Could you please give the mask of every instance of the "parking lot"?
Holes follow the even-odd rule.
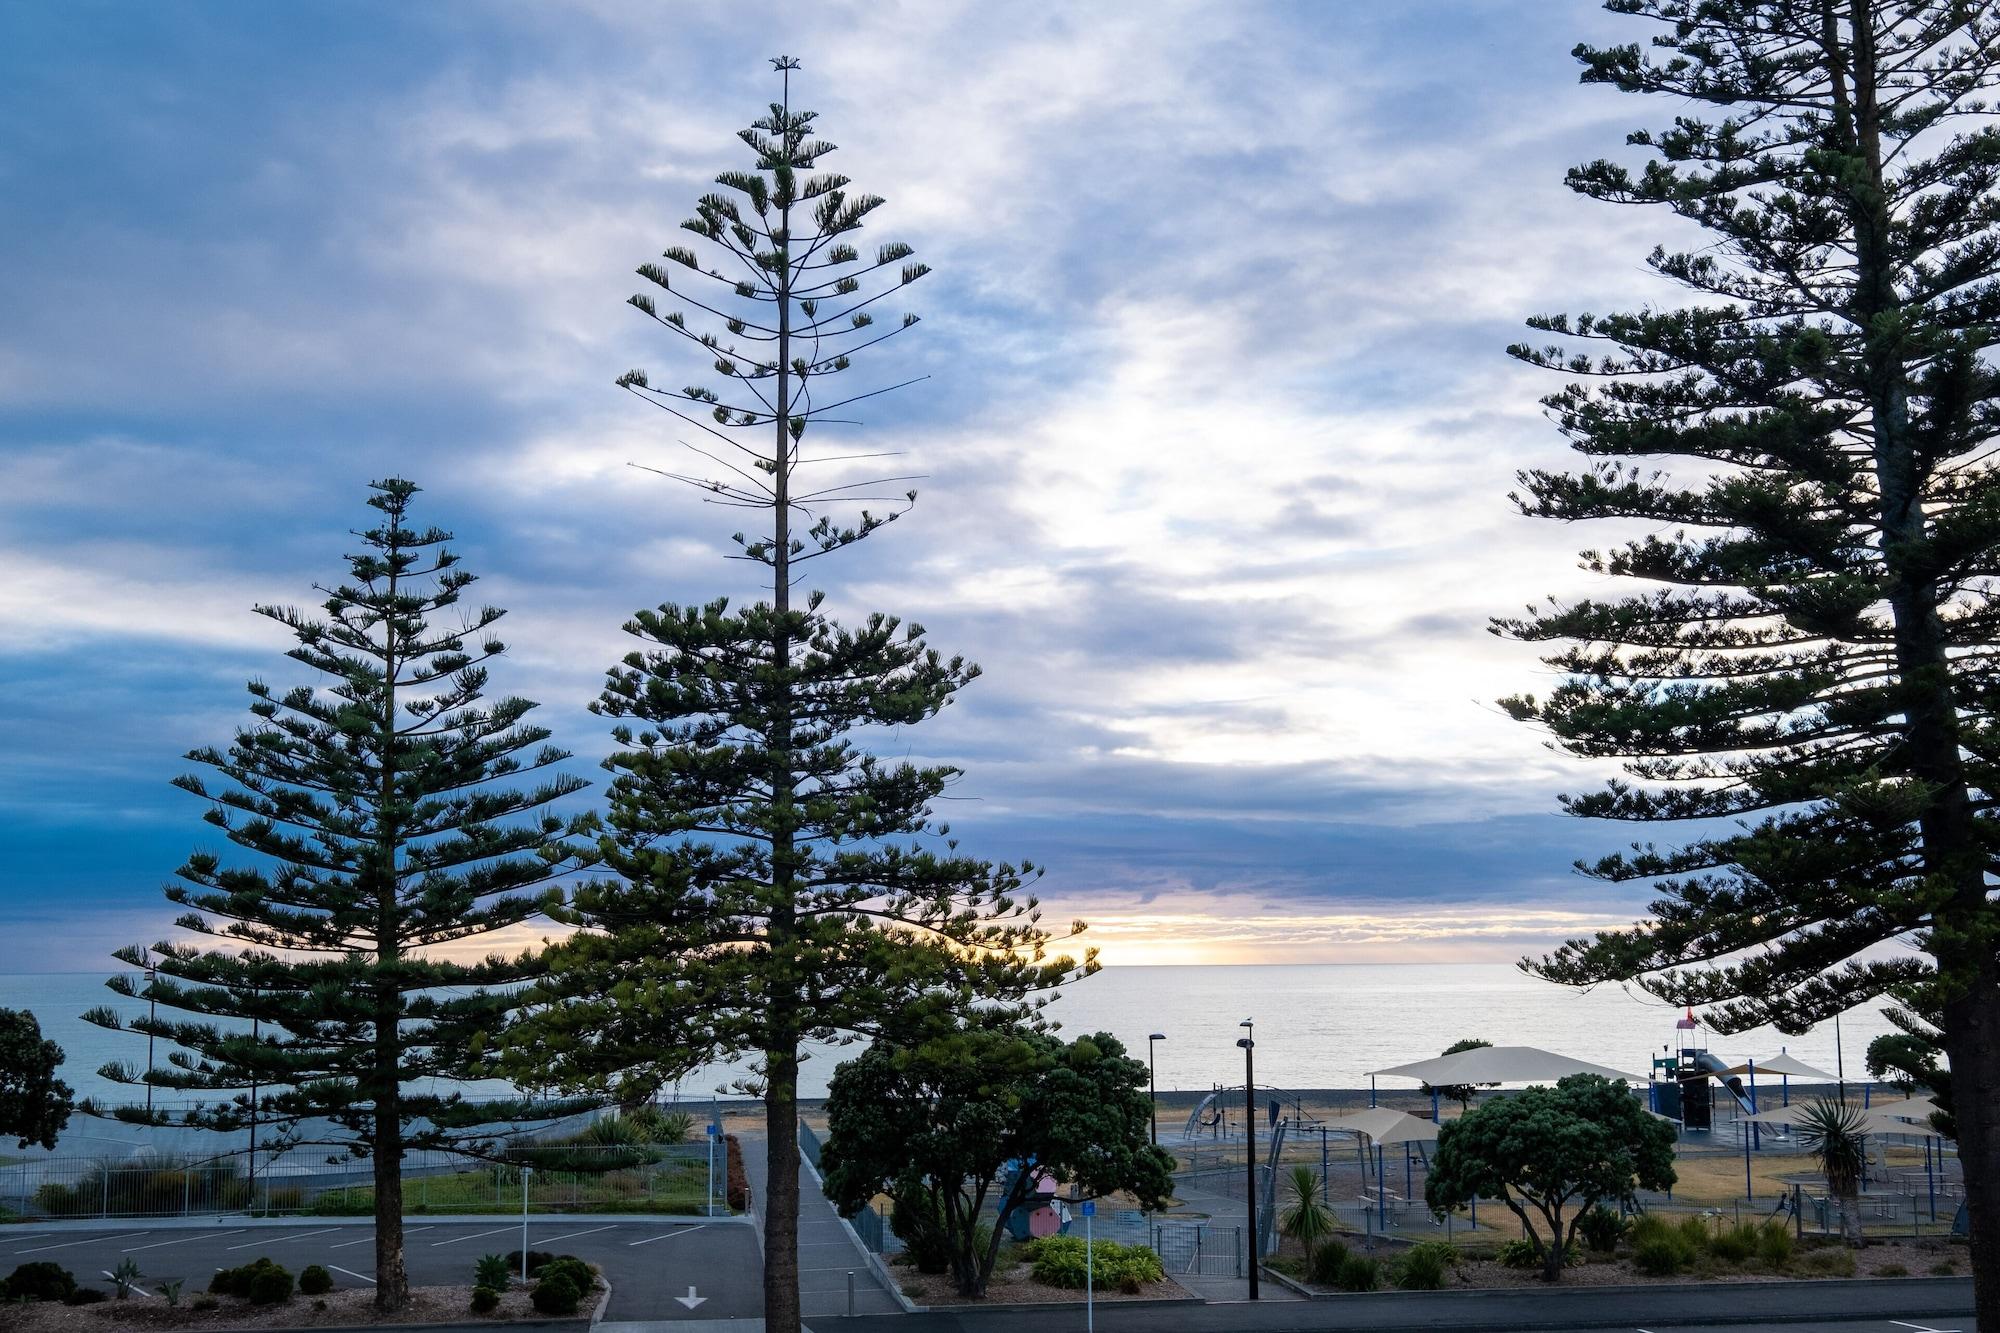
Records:
[[[283,1223],[241,1221],[199,1226],[113,1222],[89,1230],[29,1225],[0,1229],[0,1275],[34,1259],[57,1261],[83,1281],[103,1281],[126,1258],[137,1262],[147,1292],[159,1281],[186,1279],[189,1291],[204,1287],[213,1271],[267,1256],[296,1273],[311,1263],[326,1266],[339,1288],[374,1285],[373,1225],[362,1220],[300,1218]],[[529,1219],[528,1248],[576,1255],[600,1267],[613,1289],[606,1319],[653,1320],[753,1317],[761,1315],[760,1258],[754,1230],[742,1221],[676,1222],[574,1218]],[[522,1248],[522,1224],[497,1219],[408,1222],[405,1234],[406,1263],[412,1285],[469,1285],[477,1258]]]

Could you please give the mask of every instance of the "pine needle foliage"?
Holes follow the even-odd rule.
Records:
[[[1053,986],[1095,965],[1055,954],[1028,885],[1039,869],[965,856],[932,809],[960,774],[953,767],[881,761],[862,747],[869,732],[919,723],[945,708],[978,668],[926,646],[922,627],[876,613],[849,627],[833,620],[820,592],[798,590],[801,567],[874,534],[915,502],[907,478],[855,470],[869,455],[812,447],[822,428],[854,426],[851,406],[895,386],[839,389],[859,354],[916,325],[914,313],[876,322],[887,302],[927,272],[908,245],[859,243],[882,201],[822,167],[834,147],[817,137],[815,113],[790,109],[788,79],[797,62],[779,58],[788,93],[741,134],[755,166],[722,173],[682,227],[692,239],[638,270],[655,289],[630,302],[711,369],[712,381],[670,390],[636,369],[617,383],[693,430],[697,470],[656,469],[754,517],[734,556],[763,567],[769,599],[738,608],[724,600],[641,611],[625,627],[639,644],[610,674],[594,710],[614,724],[603,866],[616,876],[580,888],[560,915],[582,931],[551,948],[537,1008],[513,1032],[506,1066],[513,1077],[636,1100],[717,1056],[748,1056],[756,1072],[743,1086],[764,1097],[771,1150],[765,1197],[764,1320],[773,1331],[798,1328],[797,1173],[792,1157],[801,1043],[905,1036],[979,1007],[987,1021],[1031,1017]]]
[[[1529,969],[1569,985],[1633,979],[1666,1000],[1704,1005],[1722,1032],[1770,1022],[1792,1033],[1888,992],[1934,986],[1957,1082],[1982,1315],[2000,1319],[2000,913],[1994,898],[2000,637],[2000,478],[1992,459],[2000,421],[2000,136],[1988,98],[2000,80],[2000,17],[1989,5],[1948,0],[1613,0],[1606,8],[1649,25],[1652,46],[1577,47],[1584,82],[1662,97],[1672,122],[1628,137],[1644,166],[1602,160],[1572,170],[1570,187],[1595,200],[1665,209],[1701,232],[1686,249],[1655,249],[1651,268],[1696,294],[1688,307],[1531,320],[1552,342],[1510,349],[1522,360],[1578,377],[1545,404],[1587,468],[1522,474],[1523,512],[1566,522],[1611,518],[1645,531],[1619,547],[1583,553],[1586,570],[1646,585],[1629,595],[1535,608],[1495,630],[1556,647],[1545,660],[1566,678],[1547,695],[1505,701],[1573,755],[1623,759],[1626,778],[1564,803],[1577,816],[1637,822],[1693,821],[1683,846],[1643,845],[1580,867],[1601,881],[1653,883],[1658,895],[1643,926],[1574,942]]]
[[[184,776],[175,784],[208,803],[205,821],[254,859],[239,864],[207,850],[192,854],[165,896],[185,910],[176,927],[215,944],[173,941],[119,951],[122,962],[155,970],[149,982],[114,976],[109,987],[167,1012],[127,1020],[107,1007],[85,1017],[172,1044],[166,1065],[148,1070],[115,1063],[99,1072],[116,1081],[197,1092],[206,1102],[183,1120],[213,1130],[262,1132],[264,1150],[320,1144],[373,1161],[376,1207],[376,1306],[393,1311],[408,1297],[401,1238],[401,1162],[406,1151],[439,1148],[479,1151],[496,1126],[565,1110],[467,1102],[452,1085],[474,1067],[537,967],[532,954],[461,961],[467,942],[532,919],[589,847],[566,840],[594,826],[548,808],[588,783],[557,768],[569,756],[526,718],[535,705],[517,696],[487,701],[488,663],[505,651],[493,628],[502,610],[460,605],[473,578],[445,546],[451,534],[407,522],[415,484],[394,478],[373,484],[369,503],[379,515],[317,614],[280,605],[256,608],[296,637],[287,656],[320,680],[281,691],[259,680],[249,685],[253,718],[227,749],[203,748],[187,756],[216,777]],[[119,1107],[120,1119],[147,1121],[144,1107]]]

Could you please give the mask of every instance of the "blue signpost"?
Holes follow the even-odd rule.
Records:
[[[1086,1333],[1094,1333],[1094,1289],[1093,1220],[1096,1210],[1095,1200],[1084,1200],[1080,1206],[1085,1223],[1086,1253]]]
[[[708,1154],[707,1192],[705,1203],[704,1216],[713,1216],[714,1175],[715,1171],[715,1146],[721,1131],[720,1122],[712,1120],[706,1127]]]

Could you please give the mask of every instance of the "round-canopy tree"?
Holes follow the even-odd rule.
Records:
[[[55,1075],[65,1056],[60,1045],[44,1038],[33,1012],[0,1008],[0,1137],[15,1136],[23,1149],[34,1142],[51,1151],[70,1116],[72,1089]]]
[[[1575,1074],[1550,1086],[1538,1086],[1487,1102],[1441,1127],[1438,1146],[1425,1186],[1426,1203],[1438,1211],[1460,1208],[1479,1198],[1497,1198],[1516,1214],[1543,1261],[1545,1279],[1558,1282],[1565,1252],[1583,1215],[1602,1202],[1630,1202],[1637,1189],[1666,1190],[1677,1180],[1672,1158],[1676,1132],[1671,1124],[1650,1115],[1623,1085],[1591,1074]]]

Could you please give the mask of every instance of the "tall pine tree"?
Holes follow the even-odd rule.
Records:
[[[580,889],[562,916],[586,929],[550,950],[542,1005],[512,1035],[511,1073],[629,1096],[672,1079],[714,1055],[750,1055],[766,1107],[764,1326],[789,1333],[799,1328],[796,1103],[802,1042],[879,1035],[887,1025],[984,1006],[1031,1012],[1040,991],[1079,971],[1069,957],[1049,958],[1035,900],[1021,895],[1033,867],[989,863],[920,840],[947,831],[930,814],[957,770],[880,761],[859,747],[867,730],[917,723],[940,711],[977,668],[924,646],[922,629],[877,613],[846,629],[797,586],[802,565],[871,535],[916,498],[912,491],[839,522],[828,509],[873,502],[881,481],[842,482],[853,454],[806,452],[809,427],[841,421],[842,407],[870,394],[831,387],[855,353],[915,324],[914,314],[878,330],[872,309],[926,272],[906,244],[885,243],[864,257],[853,239],[883,200],[851,190],[845,176],[807,173],[834,149],[813,136],[815,114],[789,109],[789,59],[778,59],[787,95],[740,136],[756,155],[755,170],[724,172],[684,226],[708,255],[678,245],[638,271],[664,293],[630,302],[707,359],[726,388],[657,389],[637,370],[620,384],[705,434],[695,449],[724,470],[712,476],[676,474],[756,518],[741,555],[768,571],[769,600],[736,610],[723,601],[642,612],[625,627],[642,645],[613,670],[595,710],[616,723],[603,864],[618,876]]]
[[[1507,702],[1575,755],[1622,758],[1629,778],[1565,802],[1574,815],[1636,822],[1699,821],[1681,847],[1639,846],[1581,868],[1604,881],[1652,881],[1659,896],[1643,926],[1574,942],[1530,969],[1570,985],[1633,978],[1663,998],[1705,1005],[1725,1032],[1769,1021],[1793,1033],[1889,991],[1935,994],[1955,1086],[1981,1318],[2000,1322],[2000,913],[1994,897],[2000,638],[2000,478],[1991,462],[2000,424],[2000,199],[2000,137],[1981,98],[2000,81],[2000,16],[1970,0],[1612,0],[1607,9],[1652,23],[1652,47],[1577,48],[1585,82],[1667,97],[1676,118],[1628,140],[1649,157],[1641,170],[1604,160],[1571,171],[1570,186],[1595,200],[1664,207],[1706,233],[1697,247],[1653,252],[1652,268],[1699,294],[1690,308],[1532,321],[1534,328],[1602,349],[1513,348],[1524,361],[1586,377],[1546,401],[1587,470],[1524,474],[1521,508],[1543,518],[1643,520],[1647,534],[1584,560],[1586,569],[1650,585],[1628,596],[1551,606],[1495,628],[1526,641],[1566,643],[1545,660],[1567,676],[1548,696]]]
[[[522,1118],[518,1104],[477,1105],[447,1087],[474,1064],[536,970],[532,955],[464,961],[465,944],[538,915],[558,878],[578,862],[564,835],[588,828],[547,808],[588,784],[554,768],[569,756],[524,718],[536,705],[519,697],[486,701],[487,663],[505,650],[491,630],[502,610],[458,607],[471,576],[444,546],[451,534],[406,523],[415,485],[396,479],[375,483],[369,504],[381,515],[348,561],[349,580],[324,592],[323,616],[271,605],[256,610],[289,628],[298,642],[286,655],[322,679],[281,692],[253,681],[250,723],[226,750],[200,749],[187,756],[222,779],[185,776],[176,785],[211,803],[205,819],[257,861],[237,866],[208,851],[191,855],[166,897],[189,910],[175,924],[221,946],[171,942],[119,952],[123,962],[156,970],[144,988],[121,975],[111,988],[187,1015],[124,1019],[107,1007],[85,1017],[174,1043],[166,1069],[110,1065],[101,1072],[120,1081],[202,1092],[212,1099],[186,1122],[224,1131],[257,1126],[286,1146],[324,1144],[373,1162],[377,1309],[395,1311],[408,1299],[401,1220],[403,1155],[413,1149],[478,1147],[482,1128]],[[137,1107],[119,1109],[124,1119],[150,1118]],[[525,790],[505,784],[540,773]]]

